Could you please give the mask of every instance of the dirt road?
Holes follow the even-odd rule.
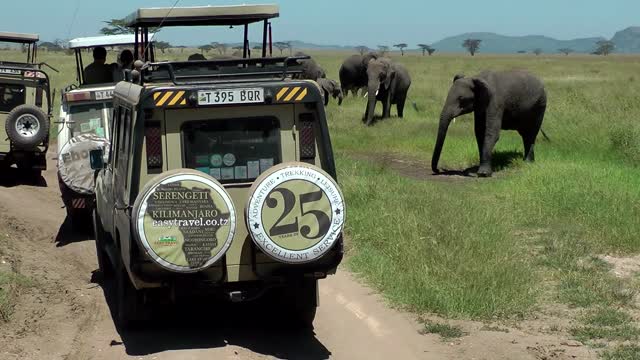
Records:
[[[420,335],[420,325],[411,316],[390,309],[369,289],[358,284],[350,274],[341,269],[338,274],[321,283],[321,303],[314,330],[308,332],[277,330],[261,319],[260,312],[264,310],[245,306],[230,306],[223,314],[213,313],[207,304],[183,304],[167,323],[152,323],[147,328],[131,332],[120,332],[113,324],[110,307],[110,288],[99,285],[95,275],[96,264],[94,243],[90,235],[75,233],[66,221],[59,195],[54,162],[50,161],[48,170],[40,183],[27,185],[13,183],[8,177],[0,180],[0,233],[8,237],[10,260],[21,273],[35,280],[36,284],[21,295],[11,322],[0,325],[0,359],[159,359],[350,359],[554,359],[589,358],[593,355],[583,347],[563,346],[557,336],[533,334],[518,330],[508,331],[480,331],[481,324],[460,323],[469,335],[453,342],[444,342],[436,335]]]

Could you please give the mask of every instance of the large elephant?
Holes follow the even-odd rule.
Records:
[[[544,118],[547,102],[547,96],[544,86],[540,80],[526,71],[514,70],[496,72],[492,71],[485,71],[474,77],[466,78],[462,75],[455,76],[442,111],[440,117],[437,139],[432,159],[432,170],[437,174],[439,160],[449,125],[452,119],[462,115],[474,112],[475,135],[480,156],[480,164],[477,176],[487,177],[492,175],[491,157],[501,129],[518,131],[524,142],[524,160],[534,162],[534,145]]]
[[[314,59],[310,58],[303,60],[298,60],[302,68],[302,72],[293,76],[294,79],[299,79],[316,80],[322,78],[326,78],[326,72]],[[307,56],[306,54],[299,52],[295,56]]]
[[[358,90],[367,86],[368,81],[367,74],[367,67],[369,62],[373,59],[377,59],[378,55],[374,53],[367,53],[369,54],[361,55],[357,54],[349,57],[343,63],[339,71],[339,77],[343,93],[346,97],[351,90],[355,96]]]
[[[391,105],[395,104],[397,108],[398,117],[402,118],[408,91],[411,84],[411,78],[407,70],[403,65],[395,63],[387,58],[380,58],[369,61],[367,69],[367,80],[368,101],[363,120],[368,125],[372,125],[375,111],[375,106],[378,101],[382,102],[383,108],[382,118],[386,118],[390,117],[391,109]]]
[[[343,100],[343,94],[340,86],[335,80],[325,79],[327,78],[322,78],[317,80],[318,83],[323,92],[324,100],[324,105],[327,106],[329,102],[329,98],[332,97],[338,100],[338,105],[341,105]]]

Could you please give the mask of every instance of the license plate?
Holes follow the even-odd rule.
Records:
[[[248,89],[230,89],[212,90],[198,91],[198,105],[214,105],[237,104],[260,103],[264,102],[264,88],[250,88]]]
[[[95,96],[96,100],[105,100],[113,98],[114,91],[112,90],[107,90],[105,91],[97,91],[95,92]]]

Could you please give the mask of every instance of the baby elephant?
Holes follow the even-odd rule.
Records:
[[[491,157],[501,129],[518,131],[523,140],[524,146],[524,160],[534,162],[534,145],[544,117],[547,103],[547,98],[544,86],[540,80],[526,71],[515,71],[485,71],[474,77],[466,78],[462,75],[456,75],[441,113],[437,139],[432,159],[432,170],[438,174],[438,164],[442,149],[450,122],[455,118],[473,111],[474,115],[475,132],[480,158],[480,165],[477,176],[489,178],[492,174]]]
[[[330,96],[338,100],[338,105],[341,105],[343,100],[343,95],[342,90],[339,84],[334,80],[329,79],[325,78],[321,78],[316,81],[320,86],[323,92],[324,104],[326,107],[329,103]]]

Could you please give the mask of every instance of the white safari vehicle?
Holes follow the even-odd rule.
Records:
[[[113,94],[117,81],[124,80],[125,73],[116,63],[116,54],[109,60],[114,63],[108,66],[113,70],[114,82],[99,84],[86,84],[84,69],[93,59],[89,59],[85,62],[82,55],[99,46],[107,48],[117,47],[133,51],[135,37],[133,34],[79,38],[69,41],[69,48],[74,50],[77,70],[77,83],[70,85],[63,90],[58,127],[57,157],[58,161],[58,179],[63,201],[71,220],[80,224],[89,218],[95,202],[94,185],[94,171],[90,169],[89,150],[108,148],[110,136],[110,125],[113,108]]]

